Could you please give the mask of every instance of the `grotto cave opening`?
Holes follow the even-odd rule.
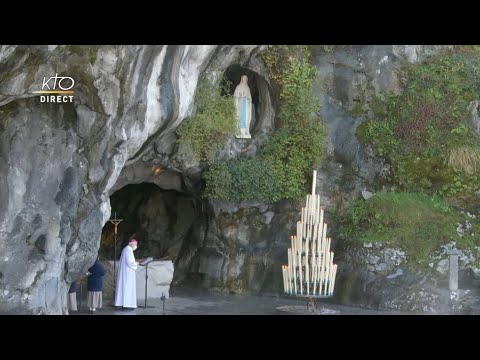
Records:
[[[130,238],[135,237],[138,241],[138,248],[134,254],[137,259],[152,257],[156,260],[171,260],[175,266],[174,279],[182,276],[182,269],[188,270],[190,254],[198,249],[194,228],[205,219],[201,212],[201,201],[189,195],[173,190],[165,190],[151,183],[142,183],[126,185],[112,194],[110,198],[111,210],[111,218],[123,219],[118,228],[116,251],[116,258],[118,263],[122,249],[127,245]],[[113,260],[115,251],[114,242],[114,226],[110,221],[103,226],[99,254],[102,259]]]

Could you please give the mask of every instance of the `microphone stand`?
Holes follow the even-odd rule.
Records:
[[[149,263],[153,261],[153,258],[152,260],[148,262],[144,265],[142,266],[145,266],[145,297],[144,306],[140,306],[138,307],[142,307],[145,309],[150,308],[154,308],[154,306],[147,306],[147,299],[148,279],[148,267]]]

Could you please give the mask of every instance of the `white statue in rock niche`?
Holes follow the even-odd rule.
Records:
[[[237,119],[239,123],[239,133],[235,136],[238,138],[251,138],[249,131],[249,129],[252,117],[252,99],[249,87],[248,86],[248,79],[246,75],[242,75],[240,83],[237,86],[234,93],[234,97],[236,110]]]

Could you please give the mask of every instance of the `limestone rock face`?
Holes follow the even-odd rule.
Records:
[[[315,85],[315,94],[322,100],[321,116],[326,125],[328,133],[325,150],[327,157],[318,170],[317,189],[324,198],[323,204],[327,206],[345,207],[351,199],[361,196],[361,192],[370,185],[375,177],[387,175],[391,169],[381,160],[375,157],[371,149],[360,144],[355,134],[358,126],[367,119],[364,115],[369,113],[371,100],[382,92],[390,91],[398,94],[402,91],[404,80],[399,70],[402,62],[419,63],[452,46],[403,45],[338,45],[334,46],[318,45],[312,47],[313,60],[318,70],[318,77]]]
[[[480,247],[470,250],[460,250],[456,249],[455,242],[450,242],[440,248],[438,252],[430,255],[429,271],[417,269],[409,265],[410,260],[403,250],[391,247],[380,242],[375,243],[353,244],[343,243],[338,249],[342,255],[338,266],[343,270],[338,275],[335,297],[337,301],[347,305],[351,305],[383,310],[417,311],[428,313],[460,313],[465,314],[474,313],[480,304],[478,286],[478,274],[479,270],[474,260],[480,256]],[[454,295],[449,289],[449,255],[453,249],[458,251],[459,257],[459,291]]]
[[[254,79],[258,93],[254,123],[251,128],[252,140],[229,139],[216,158],[254,157],[274,127],[275,103],[267,73],[259,55],[264,47],[259,45],[59,46],[55,45],[23,46],[0,45],[0,313],[66,314],[66,297],[69,284],[83,274],[94,263],[99,247],[102,228],[110,217],[110,196],[125,185],[151,182],[163,189],[196,195],[201,186],[202,165],[178,149],[175,132],[179,125],[195,111],[194,98],[200,75],[217,78],[234,66],[249,72],[249,78]],[[315,91],[322,101],[322,117],[328,127],[326,150],[331,160],[318,169],[317,190],[326,206],[341,206],[369,185],[370,180],[388,169],[359,144],[355,136],[355,129],[364,119],[350,115],[356,104],[368,101],[374,93],[384,90],[401,91],[401,81],[396,70],[402,61],[419,62],[439,51],[441,46],[340,46],[329,52],[321,46],[314,47],[314,63],[320,71]],[[202,214],[193,223],[175,261],[174,283],[195,279],[197,284],[234,292],[263,291],[280,292],[282,278],[279,264],[286,263],[286,249],[301,206],[282,202],[269,206],[265,204],[218,204],[201,200],[194,211]],[[75,79],[73,102],[59,103],[41,103],[39,93],[45,79],[56,75]],[[356,168],[358,175],[343,184],[338,180],[344,178],[351,168]],[[389,274],[388,269],[372,263],[378,270]]]
[[[204,234],[191,239],[183,248],[175,269],[174,285],[182,281],[193,286],[200,286],[215,290],[238,294],[264,292],[278,294],[282,291],[280,286],[282,282],[281,264],[287,261],[286,250],[290,243],[291,230],[297,221],[298,209],[296,205],[285,201],[281,201],[273,205],[268,205],[257,203],[248,203],[234,205],[216,201],[210,204],[206,210],[208,222],[204,219],[196,222],[193,226],[193,234]]]
[[[138,160],[143,151],[157,141],[156,149],[170,158],[175,142],[174,131],[183,120],[193,112],[195,91],[199,77],[210,63],[210,69],[221,71],[238,58],[240,50],[247,58],[259,46],[181,46],[0,46],[0,307],[0,311],[8,313],[57,314],[66,313],[66,301],[67,285],[93,264],[99,244],[102,227],[110,216],[109,195],[117,181],[136,181],[143,170],[131,170],[125,180],[118,179],[122,169]],[[40,103],[40,96],[32,92],[42,90],[43,80],[56,75],[74,78],[74,103]],[[179,187],[175,174],[167,174],[168,179],[160,181],[172,187]],[[186,170],[180,166],[176,170]]]

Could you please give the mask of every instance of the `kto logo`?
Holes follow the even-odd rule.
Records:
[[[75,80],[71,77],[59,77],[57,73],[55,75],[49,78],[45,77],[43,78],[42,87],[42,91],[35,91],[32,93],[41,94],[49,94],[47,95],[40,95],[40,102],[43,103],[47,102],[54,103],[64,103],[73,102],[73,97],[74,91],[70,89],[72,89],[75,84]],[[73,94],[71,95],[65,95],[67,94]]]

